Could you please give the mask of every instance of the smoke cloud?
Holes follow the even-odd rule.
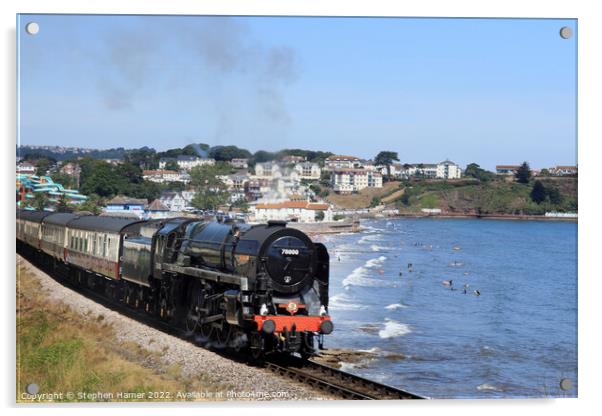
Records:
[[[233,76],[238,77],[252,92],[253,101],[252,107],[258,109],[267,120],[285,125],[290,119],[285,104],[285,88],[296,80],[298,72],[298,62],[295,51],[291,47],[266,45],[254,39],[251,28],[242,21],[229,17],[141,17],[136,31],[125,27],[113,32],[106,40],[106,53],[103,60],[109,70],[97,81],[106,108],[118,110],[134,107],[146,88],[160,88],[171,77],[171,83],[186,89],[186,81],[199,83],[198,70],[211,74],[216,83],[206,87],[207,94],[212,94],[213,107],[217,115],[216,140],[230,132],[233,121],[232,109],[237,107],[238,97],[224,87]],[[180,50],[192,64],[187,66],[164,62],[166,50]]]

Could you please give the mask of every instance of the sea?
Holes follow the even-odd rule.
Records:
[[[365,352],[358,362],[342,362],[344,370],[432,398],[504,398],[577,397],[577,222],[469,219],[403,218],[361,221],[362,231],[358,233],[316,236],[328,247],[330,255],[330,311],[336,330],[326,338],[326,348],[339,348]]]

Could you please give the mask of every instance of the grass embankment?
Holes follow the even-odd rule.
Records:
[[[397,192],[399,189],[399,182],[388,182],[383,184],[383,188],[364,188],[358,193],[347,195],[342,195],[331,192],[326,199],[329,202],[341,209],[360,209],[369,207],[374,198],[382,199],[393,193]]]
[[[440,208],[443,212],[467,214],[487,214],[540,215],[550,211],[565,212],[577,212],[577,178],[538,178],[553,197],[547,197],[545,201],[538,204],[532,200],[531,196],[534,180],[527,184],[497,180],[489,182],[481,182],[469,180],[451,181],[418,181],[397,185],[406,191],[395,201],[396,206],[403,212],[410,213],[419,211],[423,208]]]
[[[17,402],[32,402],[22,396],[30,382],[39,385],[39,394],[62,392],[64,397],[52,401],[147,401],[149,392],[172,392],[168,397],[155,397],[160,400],[183,400],[175,397],[176,392],[205,391],[209,388],[215,390],[215,386],[210,386],[198,379],[183,378],[178,365],[165,368],[149,368],[142,363],[159,362],[160,353],[147,350],[136,344],[127,344],[117,341],[112,326],[106,323],[103,315],[85,317],[75,312],[63,303],[52,301],[44,296],[37,278],[23,266],[19,266],[17,276]],[[118,398],[118,392],[143,394],[143,398],[138,397]],[[97,392],[110,393],[114,397],[94,397]],[[67,392],[71,392],[73,397],[67,397]],[[84,397],[78,396],[80,392]]]

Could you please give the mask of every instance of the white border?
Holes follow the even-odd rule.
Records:
[[[287,403],[235,403],[213,407],[205,405],[191,407],[146,405],[143,411],[150,416],[169,413],[216,412],[227,414],[278,412],[350,412],[359,414],[375,406],[384,411],[436,414],[493,415],[525,411],[559,415],[590,413],[597,407],[601,348],[599,330],[601,277],[598,267],[600,222],[596,217],[602,209],[598,172],[600,149],[600,78],[602,74],[600,55],[601,23],[593,2],[547,1],[505,1],[491,2],[462,0],[448,1],[442,0],[404,3],[375,0],[365,1],[279,1],[123,0],[55,1],[33,0],[5,0],[0,3],[2,31],[2,62],[1,67],[4,98],[0,103],[5,144],[1,166],[3,191],[8,200],[1,205],[2,230],[5,237],[2,253],[3,311],[2,321],[4,340],[2,344],[2,401],[11,413],[44,413],[65,415],[86,413],[105,414],[107,410],[100,406],[82,407],[68,406],[62,407],[14,408],[14,298],[14,205],[13,200],[15,124],[15,31],[16,13],[98,13],[125,14],[206,14],[386,16],[501,17],[538,17],[579,18],[579,138],[578,155],[580,174],[579,217],[579,399],[551,400],[445,401],[423,403],[302,403],[299,407]],[[112,406],[111,412],[132,414],[132,406]]]

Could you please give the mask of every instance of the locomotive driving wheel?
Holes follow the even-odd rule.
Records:
[[[199,326],[199,332],[201,336],[204,340],[210,340],[212,336],[213,332],[213,327],[211,323],[205,323]]]
[[[222,322],[221,328],[215,328],[214,333],[214,337],[219,347],[223,348],[228,346],[229,341],[231,333],[231,326],[226,322]]]
[[[198,282],[194,280],[191,284],[189,288],[187,306],[187,312],[185,320],[185,327],[188,334],[191,335],[199,328],[199,323],[201,316],[201,309],[204,303],[204,294]]]

